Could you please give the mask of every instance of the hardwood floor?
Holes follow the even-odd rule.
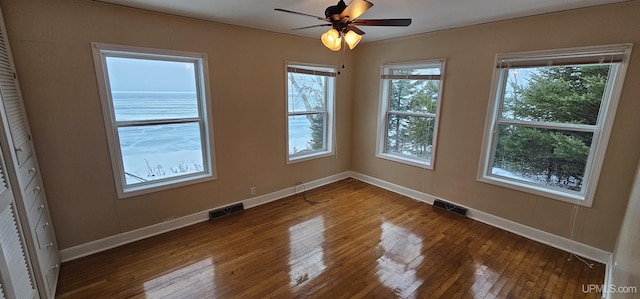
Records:
[[[362,182],[348,179],[309,191],[305,195],[310,200],[329,202],[313,205],[297,195],[264,205],[215,221],[201,223],[62,264],[56,297],[64,298],[363,298],[599,298],[602,294],[582,292],[583,285],[604,283],[604,265],[598,263],[591,269],[577,259],[568,260],[568,253],[470,219],[436,209],[431,206]]]

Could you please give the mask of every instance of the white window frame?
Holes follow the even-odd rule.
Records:
[[[592,205],[617,108],[631,51],[632,44],[619,44],[615,45],[594,46],[523,52],[504,54],[497,54],[496,58],[484,132],[483,142],[478,170],[477,180],[482,182],[588,207]],[[574,65],[596,64],[599,63],[611,64],[613,71],[609,74],[608,85],[604,93],[596,125],[569,124],[511,120],[500,120],[504,98],[504,94],[509,68],[514,67],[529,67],[559,65],[569,66]],[[583,179],[583,186],[581,191],[573,191],[529,182],[491,173],[498,135],[497,129],[499,124],[507,124],[524,125],[537,128],[592,132],[593,136],[590,150]]]
[[[377,134],[376,157],[392,161],[432,170],[434,170],[438,136],[439,119],[444,86],[445,59],[434,59],[431,60],[385,64],[380,66],[381,71],[380,82],[380,95]],[[423,68],[438,68],[440,71],[440,75],[414,75],[408,76],[409,79],[426,80],[439,80],[438,98],[435,113],[421,113],[394,111],[390,111],[390,105],[391,81],[394,79],[405,79],[403,78],[395,78],[389,74],[392,69],[420,69]],[[388,152],[386,148],[387,144],[388,119],[390,114],[424,117],[434,118],[434,128],[432,144],[432,150],[430,159],[422,159],[411,156]]]
[[[207,54],[181,51],[109,44],[93,42],[92,49],[103,114],[117,195],[121,199],[130,197],[212,180],[217,178],[213,129],[211,118],[212,114],[210,105],[209,78],[208,73]],[[149,59],[154,59],[164,61],[172,61],[193,63],[195,67],[196,84],[199,114],[197,118],[181,120],[127,121],[116,121],[111,92],[108,80],[108,73],[106,62],[106,57],[115,57]],[[160,179],[133,185],[127,185],[118,134],[118,127],[124,127],[140,125],[155,125],[177,123],[189,123],[198,122],[200,130],[203,158],[203,171],[184,175]]]
[[[286,121],[285,119],[287,136],[286,141],[286,148],[287,164],[295,163],[334,155],[334,138],[335,134],[334,113],[334,107],[336,88],[336,67],[329,65],[302,63],[286,61],[285,64],[285,93],[286,103],[285,107]],[[300,73],[321,76],[325,78],[325,111],[289,111],[289,107],[291,102],[289,98],[289,73]],[[289,133],[289,116],[299,116],[303,117],[310,114],[325,114],[324,133],[324,148],[316,151],[294,154],[289,153],[290,140]]]

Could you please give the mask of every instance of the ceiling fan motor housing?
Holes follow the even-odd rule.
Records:
[[[337,4],[337,5],[327,7],[325,11],[325,17],[333,22],[337,21],[341,21],[340,15],[344,10],[347,6],[343,0],[340,0]]]

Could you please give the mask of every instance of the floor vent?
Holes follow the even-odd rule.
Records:
[[[244,208],[242,203],[238,203],[240,204],[237,204],[218,209],[209,212],[209,216],[210,220],[218,219],[224,217],[240,212],[244,211]]]
[[[447,202],[437,199],[436,199],[433,204],[434,207],[447,211],[452,212],[452,213],[466,217],[467,209]]]

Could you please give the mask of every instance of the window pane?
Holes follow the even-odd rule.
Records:
[[[130,121],[167,119],[198,118],[198,113],[197,96],[195,92],[112,92],[113,102],[116,121]]]
[[[124,127],[118,128],[119,138],[127,185],[201,172],[204,171],[202,144],[199,123],[194,123],[159,125]]]
[[[288,73],[289,82],[288,87],[288,112],[313,111],[325,111],[326,87],[326,77],[315,75],[292,73]]]
[[[296,116],[289,116],[288,120],[289,122],[289,155],[300,154],[326,149],[325,142],[325,114],[312,114],[314,115]]]
[[[439,81],[433,80],[390,80],[391,85],[389,99],[390,111],[406,112],[429,113],[435,113],[437,105],[439,85]]]
[[[414,157],[420,159],[430,160],[432,150],[432,146],[434,127],[434,118],[428,117],[406,116],[393,114],[389,114],[388,119],[386,150],[389,153],[394,153]]]
[[[508,125],[500,125],[499,129],[494,161],[490,174],[531,182],[542,185],[560,188],[575,191],[581,191],[584,176],[593,136],[591,132],[576,132]]]
[[[587,65],[583,66],[562,66],[506,69],[502,72],[508,72],[501,115],[502,119],[510,119],[530,121],[582,124],[594,125],[596,123],[611,67],[610,65]]]
[[[106,57],[110,90],[112,95],[116,121],[148,120],[190,118],[198,118],[198,113],[195,76],[195,63],[191,62],[163,61],[158,60],[114,57]]]

